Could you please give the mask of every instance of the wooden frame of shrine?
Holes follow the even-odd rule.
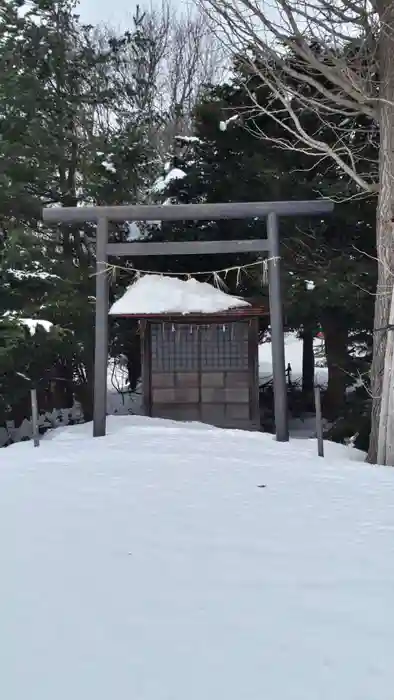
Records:
[[[258,353],[262,316],[266,319],[266,328],[269,324],[269,309],[248,301],[248,306],[234,307],[219,312],[163,313],[111,312],[111,316],[138,319],[141,339],[142,401],[145,415],[173,420],[201,422],[224,428],[251,430],[261,430],[259,396]]]

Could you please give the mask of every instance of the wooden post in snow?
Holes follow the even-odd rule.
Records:
[[[34,387],[31,391],[31,399],[32,419],[33,435],[34,443],[34,447],[39,447],[40,443],[39,436],[38,413],[37,391]]]
[[[323,427],[322,416],[321,402],[320,387],[315,385],[314,392],[315,401],[316,423],[316,433],[318,449],[318,457],[324,457]]]

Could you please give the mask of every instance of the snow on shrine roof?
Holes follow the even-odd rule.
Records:
[[[141,316],[164,314],[212,314],[240,308],[250,307],[249,302],[226,293],[207,283],[200,282],[195,279],[183,280],[173,277],[158,275],[146,275],[130,286],[122,297],[114,303],[109,311],[110,315]]]

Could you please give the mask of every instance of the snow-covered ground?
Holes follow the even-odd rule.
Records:
[[[6,700],[223,700],[392,700],[394,679],[392,651],[394,639],[394,543],[393,470],[363,465],[361,452],[327,443],[325,460],[316,457],[316,443],[305,440],[279,445],[268,435],[219,430],[196,424],[180,424],[137,417],[109,417],[109,436],[92,440],[90,424],[63,428],[48,434],[38,449],[25,442],[0,451],[0,546],[2,563],[0,581],[0,697]]]

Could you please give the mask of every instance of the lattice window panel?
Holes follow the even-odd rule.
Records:
[[[151,331],[152,355],[152,370],[158,372],[191,371],[198,371],[199,367],[199,335],[196,327],[180,324],[151,324]]]
[[[208,371],[223,370],[248,370],[248,322],[234,324],[214,324],[206,326],[200,326],[184,324],[151,324],[152,370],[156,372],[195,371],[202,370]]]
[[[215,324],[206,327],[202,327],[200,333],[201,352],[200,357],[201,365],[201,369],[210,371],[221,370],[248,370],[248,323],[238,323],[236,324]]]

